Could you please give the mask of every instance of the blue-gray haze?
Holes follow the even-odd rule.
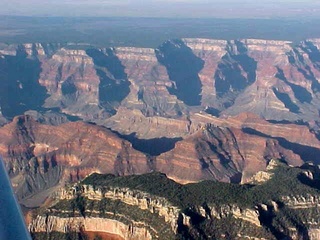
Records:
[[[297,17],[306,16],[316,17],[320,15],[320,1],[312,0],[0,0],[0,15],[14,15],[37,16],[119,16],[152,17],[184,17],[209,18],[213,17],[234,18],[242,17],[249,18]]]

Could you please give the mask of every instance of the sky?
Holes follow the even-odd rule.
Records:
[[[243,18],[262,18],[285,17],[320,16],[320,1],[316,0],[86,0],[0,0],[0,15],[46,16],[89,16],[110,17],[114,16],[127,17],[174,17],[209,18],[213,17],[232,18],[242,17]]]

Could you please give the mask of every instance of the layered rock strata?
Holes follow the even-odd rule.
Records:
[[[69,123],[58,126],[45,125],[37,122],[29,116],[21,116],[14,119],[12,123],[6,125],[0,129],[1,134],[1,144],[0,153],[3,157],[19,197],[23,199],[51,188],[72,181],[76,181],[94,172],[114,173],[119,175],[136,174],[140,174],[150,171],[150,167],[148,159],[145,155],[133,149],[130,143],[121,139],[115,134],[104,128],[94,125],[81,122]]]
[[[37,44],[3,45],[0,51],[1,57],[0,68],[6,75],[2,80],[9,87],[20,93],[30,86],[30,91],[36,87],[44,94],[32,100],[20,95],[18,99],[2,99],[2,110],[5,117],[12,117],[15,113],[7,112],[5,106],[23,102],[26,106],[17,111],[21,114],[25,110],[39,110],[42,106],[46,109],[51,108],[92,121],[99,121],[115,114],[120,106],[130,109],[138,109],[146,116],[154,116],[175,117],[183,115],[189,116],[189,110],[204,110],[216,115],[236,115],[242,112],[252,112],[265,118],[279,121],[286,120],[292,121],[301,120],[308,121],[315,120],[318,115],[319,97],[319,39],[308,39],[296,45],[287,41],[248,39],[227,41],[221,40],[191,38],[166,41],[156,49],[127,47],[100,49],[90,46],[83,50],[78,46],[58,44]],[[21,77],[15,69],[21,63],[30,65],[26,68],[20,67]],[[33,79],[33,86],[28,85],[26,76]]]
[[[264,181],[244,186],[206,181],[194,184],[180,185],[167,178],[164,174],[154,173],[139,176],[117,177],[110,175],[93,174],[82,182],[62,190],[55,195],[56,202],[44,212],[36,213],[28,228],[40,240],[44,233],[49,237],[58,232],[66,235],[67,231],[63,224],[70,227],[69,231],[81,234],[88,232],[104,232],[116,234],[125,239],[134,239],[138,236],[142,239],[199,239],[206,238],[223,239],[227,237],[234,239],[280,239],[287,238],[298,239],[302,238],[317,239],[320,225],[318,217],[319,193],[317,183],[320,178],[318,167],[306,164],[296,168],[290,167],[278,160],[272,158],[265,173],[271,176]],[[91,222],[99,221],[96,225],[92,227]],[[101,223],[105,224],[103,228]]]

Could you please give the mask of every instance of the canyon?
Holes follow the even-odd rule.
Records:
[[[255,185],[233,185],[210,181],[181,185],[167,178],[164,174],[154,173],[134,176],[120,177],[110,175],[93,174],[81,182],[64,188],[55,195],[55,201],[47,208],[34,213],[34,218],[29,224],[29,229],[35,239],[45,239],[51,236],[67,236],[72,237],[71,233],[77,233],[84,237],[90,232],[98,234],[105,231],[116,234],[124,239],[221,239],[227,238],[232,239],[319,239],[319,230],[318,207],[320,203],[319,190],[316,186],[320,178],[319,169],[312,165],[306,164],[299,168],[293,168],[280,161],[272,159],[264,173],[269,174],[270,178]]]
[[[0,154],[3,158],[19,201],[26,208],[25,215],[32,214],[32,232],[47,232],[48,224],[53,227],[50,231],[60,236],[69,232],[79,232],[83,225],[87,233],[113,234],[123,239],[152,239],[156,236],[176,236],[181,231],[194,237],[198,234],[193,225],[194,216],[184,212],[185,208],[157,196],[154,204],[149,192],[134,192],[128,187],[110,189],[99,197],[92,186],[82,186],[92,193],[83,190],[67,198],[57,195],[73,184],[78,182],[95,173],[110,174],[115,177],[134,176],[163,173],[171,181],[188,186],[200,182],[213,181],[239,185],[260,184],[274,177],[267,172],[275,158],[294,169],[307,164],[319,165],[320,141],[319,117],[320,103],[320,39],[308,39],[296,44],[288,41],[253,39],[225,40],[186,38],[168,40],[155,49],[149,48],[126,47],[100,48],[94,46],[65,43],[0,44],[0,82],[3,86],[0,91]],[[225,212],[231,212],[236,219],[241,219],[251,226],[262,226],[261,220],[265,203],[257,202],[255,206],[241,208],[235,202],[218,207],[210,206],[202,210],[198,205],[191,212],[200,214],[201,218],[222,219]],[[80,210],[70,219],[70,207],[79,197],[91,200],[96,207],[106,201],[120,201],[133,210],[138,208],[144,212],[121,222],[122,217],[108,212],[102,214],[96,209],[92,209],[92,215],[84,220]],[[67,206],[65,212],[46,217],[33,211],[29,212],[29,208],[48,209],[59,201]],[[296,196],[288,196],[292,209],[301,209]],[[143,221],[144,214],[155,220],[154,226]],[[150,200],[126,199],[126,195],[142,196]],[[279,232],[264,233],[259,231],[258,236],[278,236]],[[104,231],[97,222],[104,222],[111,229]],[[313,232],[307,234],[318,236],[316,223]],[[71,230],[73,224],[80,227]],[[163,233],[162,228],[171,230]],[[290,236],[301,234],[292,232]]]
[[[282,41],[249,39],[229,41],[205,39],[177,39],[167,41],[156,49],[146,48],[120,47],[103,49],[87,46],[87,50],[72,44],[43,44],[1,45],[0,52],[1,82],[17,95],[17,99],[2,92],[1,109],[3,117],[9,119],[28,110],[49,111],[55,110],[61,113],[113,127],[120,131],[113,123],[123,118],[123,111],[135,111],[136,115],[140,112],[144,118],[152,117],[178,118],[196,112],[204,111],[219,117],[234,116],[243,112],[252,112],[267,120],[312,122],[318,115],[319,59],[319,39],[309,39],[295,45],[288,41]],[[136,134],[143,134],[141,130]]]

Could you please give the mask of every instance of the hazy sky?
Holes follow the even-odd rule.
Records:
[[[224,17],[228,18],[241,17],[255,18],[259,17],[263,18],[287,16],[293,17],[298,16],[320,16],[320,0],[87,0],[89,1],[81,0],[0,0],[1,9],[0,10],[0,15],[57,16],[130,16],[153,17]]]

